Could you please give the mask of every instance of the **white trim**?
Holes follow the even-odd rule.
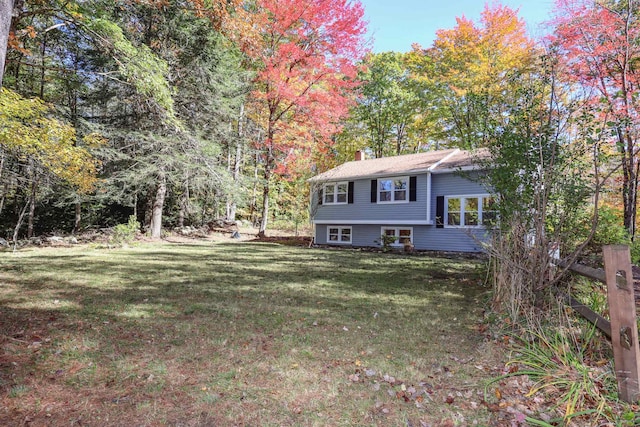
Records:
[[[488,193],[482,193],[480,194],[456,195],[451,195],[445,196],[444,207],[444,215],[443,222],[445,228],[487,228],[482,223],[483,200],[486,198],[492,197],[492,195]],[[464,219],[465,215],[464,204],[461,199],[478,199],[478,225],[464,225]],[[451,199],[456,199],[460,200],[460,225],[449,225],[448,222],[448,201]]]
[[[382,179],[378,179],[376,183],[377,187],[376,197],[378,204],[394,204],[409,203],[410,195],[410,176],[393,176]],[[381,181],[392,181],[392,189],[388,190],[384,191],[391,193],[392,200],[386,201],[380,201],[380,195],[381,191],[380,186]],[[395,190],[395,181],[399,181],[397,180],[402,180],[405,184],[405,200],[395,200],[395,191],[403,191],[401,190]]]
[[[434,171],[439,165],[447,160],[454,155],[458,154],[460,151],[460,149],[456,149],[447,155],[443,158],[438,161],[428,168],[428,171]]]
[[[429,221],[421,220],[366,220],[341,219],[333,219],[329,220],[313,220],[312,223],[318,225],[332,225],[336,224],[345,225],[414,225],[433,225],[433,223]]]
[[[427,191],[426,214],[426,220],[428,224],[433,224],[433,221],[431,219],[431,212],[432,190],[432,178],[430,170],[426,175],[427,185]]]
[[[349,198],[349,181],[338,181],[336,182],[324,183],[322,187],[322,205],[339,205],[348,204]],[[326,202],[325,198],[326,196],[326,190],[328,186],[333,187],[333,202]],[[338,187],[342,185],[346,185],[346,193],[338,193]],[[345,202],[339,202],[338,200],[338,194],[345,194]]]
[[[328,225],[327,228],[326,240],[327,244],[338,244],[351,245],[353,240],[353,231],[351,226],[332,225]],[[338,229],[338,240],[329,240],[330,232],[330,228],[334,228]],[[341,240],[342,235],[342,231],[346,229],[350,230],[349,231],[349,235],[350,241],[345,241]]]

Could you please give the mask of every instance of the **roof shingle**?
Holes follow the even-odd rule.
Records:
[[[430,171],[434,172],[478,166],[477,159],[488,157],[488,152],[483,150],[472,152],[456,149],[449,149],[421,153],[347,162],[310,179],[311,182],[320,182],[350,179],[418,173]]]

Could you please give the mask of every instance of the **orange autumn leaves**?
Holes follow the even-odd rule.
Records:
[[[500,82],[510,70],[521,69],[532,63],[535,44],[527,35],[525,22],[517,16],[517,12],[505,6],[485,7],[478,26],[465,17],[457,18],[457,26],[452,29],[439,30],[431,52],[439,67],[441,78],[450,81],[452,89],[461,94],[471,90],[479,90],[498,91]]]
[[[478,23],[463,17],[457,18],[457,25],[451,29],[438,30],[433,46],[424,49],[416,44],[407,55],[407,61],[412,79],[430,95],[430,105],[421,116],[422,125],[435,140],[447,140],[455,146],[471,149],[489,145],[491,141],[486,125],[493,120],[499,120],[509,102],[508,98],[526,75],[535,72],[535,62],[539,56],[534,41],[527,35],[525,22],[517,16],[517,11],[501,5],[491,6],[486,5]]]

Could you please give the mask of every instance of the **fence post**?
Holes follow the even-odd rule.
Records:
[[[634,296],[633,277],[631,266],[629,247],[625,245],[608,245],[603,247],[606,281],[611,324],[611,336],[614,358],[614,367],[618,384],[619,398],[627,403],[636,403],[640,397],[640,350],[638,340],[638,329],[636,319],[636,312]],[[626,280],[620,280],[619,275]]]

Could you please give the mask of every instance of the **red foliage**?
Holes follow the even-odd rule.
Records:
[[[624,2],[610,2],[587,0],[557,0],[556,32],[549,39],[559,50],[560,55],[569,71],[567,78],[586,87],[592,111],[599,113],[599,119],[609,128],[611,139],[620,155],[623,175],[622,195],[624,207],[624,224],[631,235],[635,235],[635,224],[639,165],[637,151],[640,128],[640,39],[640,7],[636,1]]]
[[[622,10],[618,11],[590,1],[580,0],[557,0],[558,16],[555,21],[557,28],[551,39],[561,50],[562,55],[571,71],[568,77],[598,91],[598,97],[605,97],[612,108],[611,112],[618,118],[637,118],[636,106],[633,98],[637,97],[638,85],[640,81],[640,69],[636,66],[640,58],[640,46],[637,42],[640,37],[640,26],[638,22],[637,10]]]
[[[327,147],[331,145],[331,138],[339,129],[339,120],[347,114],[351,99],[346,95],[356,85],[357,63],[367,52],[363,36],[366,31],[362,6],[358,1],[336,0],[258,0],[254,24],[259,34],[259,39],[242,45],[245,52],[256,64],[258,71],[256,78],[256,89],[253,94],[257,119],[262,122],[266,130],[266,138],[257,144],[264,154],[267,168],[281,174],[289,171],[289,165],[298,163],[299,158],[310,158],[313,147]]]

